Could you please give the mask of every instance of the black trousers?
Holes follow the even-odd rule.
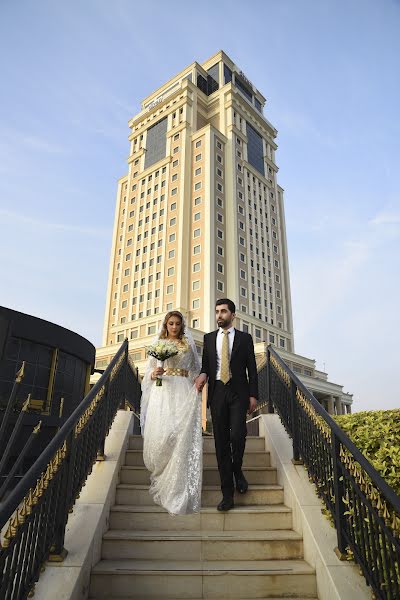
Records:
[[[246,436],[247,429],[246,424],[246,414],[248,406],[241,400],[229,384],[225,385],[220,381],[216,380],[213,395],[210,401],[210,407],[212,419],[216,453],[218,466],[221,482],[221,488],[224,498],[233,497],[234,491],[234,487],[233,474],[240,474],[242,467],[243,456],[245,448]]]

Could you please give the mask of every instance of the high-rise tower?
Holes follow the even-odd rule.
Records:
[[[224,52],[220,51],[200,66],[196,61],[143,100],[141,112],[130,120],[130,150],[127,175],[119,179],[102,346],[97,352],[98,366],[105,366],[125,337],[129,337],[132,359],[141,367],[145,358],[145,347],[158,330],[165,312],[173,308],[183,312],[200,350],[203,333],[215,329],[215,299],[229,296],[237,305],[236,327],[251,332],[255,343],[272,343],[282,352],[294,353],[292,314],[283,195],[283,190],[278,184],[275,157],[277,131],[264,115],[265,98]]]

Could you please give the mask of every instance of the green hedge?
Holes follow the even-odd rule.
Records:
[[[380,474],[400,497],[400,409],[391,410],[366,411],[353,414],[334,417],[336,421],[373,465]]]

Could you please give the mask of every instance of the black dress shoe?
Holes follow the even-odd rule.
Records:
[[[248,488],[248,483],[242,472],[239,473],[241,474],[235,475],[236,487],[237,491],[241,494],[243,494],[247,492]]]
[[[217,509],[219,511],[228,511],[233,508],[234,508],[234,503],[233,498],[223,498],[221,502],[218,504]]]

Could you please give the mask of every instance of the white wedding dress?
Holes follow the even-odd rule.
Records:
[[[165,508],[169,513],[177,515],[199,512],[201,503],[202,466],[201,396],[196,390],[193,381],[200,371],[200,362],[192,339],[178,355],[164,361],[164,369],[183,369],[188,371],[188,376],[174,375],[163,375],[162,386],[156,386],[156,382],[151,380],[151,373],[157,366],[156,359],[149,357],[146,367],[146,372],[142,382],[141,421],[142,434],[144,439],[144,462],[150,473],[150,492],[155,502]]]

